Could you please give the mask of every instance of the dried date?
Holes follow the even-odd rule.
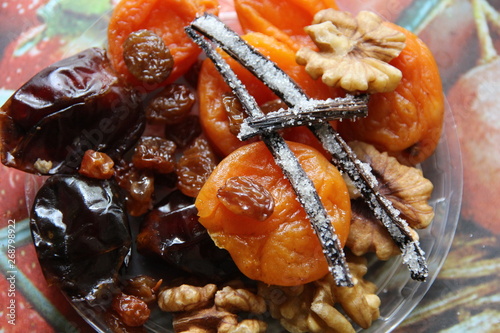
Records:
[[[116,290],[118,271],[122,265],[131,245],[131,238],[129,233],[128,220],[117,185],[113,180],[98,180],[76,175],[55,175],[48,179],[35,196],[31,214],[30,227],[38,258],[47,281],[58,286],[73,300],[78,301],[99,302],[104,301]]]
[[[144,130],[145,118],[139,94],[122,85],[114,73],[110,69],[110,64],[103,49],[91,48],[56,63],[42,70],[25,84],[2,106],[0,114],[0,137],[1,157],[4,164],[27,172],[40,174],[77,173],[84,152],[91,149],[103,152],[116,159],[133,146]]]
[[[157,207],[147,214],[141,225],[140,231],[136,239],[137,249],[142,255],[160,258],[166,262],[187,272],[208,278],[212,281],[219,281],[238,272],[228,252],[216,246],[205,229],[198,221],[197,210],[194,205],[194,199],[183,194],[178,190],[173,192],[162,201]]]

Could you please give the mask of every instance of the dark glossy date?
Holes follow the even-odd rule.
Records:
[[[198,221],[197,210],[193,203],[194,199],[186,196],[179,191],[174,191],[156,208],[146,215],[136,240],[138,252],[144,255],[151,255],[162,258],[166,262],[193,274],[207,278],[213,281],[221,281],[238,271],[228,252],[216,246],[205,229]]]
[[[93,179],[82,176],[56,175],[48,179],[36,195],[32,208],[30,226],[39,261],[47,281],[58,286],[73,300],[85,300],[91,302],[108,299],[116,287],[118,272],[129,250],[131,243],[128,221],[117,186],[114,181]]]
[[[133,145],[144,130],[145,116],[139,94],[122,85],[109,68],[109,62],[103,49],[91,48],[56,63],[42,70],[25,84],[2,106],[0,114],[1,146],[1,157],[4,164],[27,172],[40,174],[76,173],[82,157],[85,151],[90,149],[103,152],[116,159]]]

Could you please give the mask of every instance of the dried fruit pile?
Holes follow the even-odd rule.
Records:
[[[380,301],[374,293],[377,288],[365,279],[366,262],[361,256],[373,251],[382,261],[401,253],[413,279],[424,281],[428,271],[415,229],[427,227],[434,215],[428,203],[433,186],[415,166],[433,153],[440,135],[444,110],[440,79],[432,55],[416,36],[365,11],[355,16],[338,10],[333,0],[303,3],[299,1],[234,1],[244,34],[241,38],[217,18],[216,1],[162,1],[122,0],[115,9],[109,25],[108,50],[92,48],[46,68],[20,88],[0,110],[2,163],[23,171],[50,176],[35,197],[31,220],[32,233],[44,274],[70,296],[75,304],[88,303],[102,312],[107,323],[114,331],[147,325],[151,310],[157,307],[172,313],[175,331],[194,329],[262,332],[267,328],[262,320],[239,320],[237,312],[263,313],[267,310],[287,329],[295,332],[352,331],[354,326],[336,309],[339,305],[356,324],[366,329],[377,318]],[[126,270],[129,260],[146,261],[148,277]],[[276,291],[284,296],[283,302],[275,303]],[[283,7],[290,15],[271,14]],[[137,245],[130,254],[132,238]],[[81,259],[88,268],[82,272]]]

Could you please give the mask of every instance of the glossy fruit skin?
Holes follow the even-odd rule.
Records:
[[[161,258],[169,264],[177,267],[189,273],[208,278],[213,281],[220,281],[237,272],[237,269],[226,251],[216,247],[204,227],[199,223],[197,215],[198,211],[194,205],[194,199],[183,194],[178,190],[173,192],[162,201],[157,207],[147,214],[141,225],[140,231],[137,237],[137,247],[140,254]]]
[[[104,49],[91,48],[56,63],[42,70],[18,90],[14,94],[2,107],[0,115],[1,140],[2,146],[1,157],[4,164],[27,172],[48,174],[77,172],[84,151],[91,149],[104,152],[114,159],[118,157],[132,146],[144,130],[145,118],[138,95],[120,84],[117,78],[109,69],[109,65]],[[52,168],[42,171],[34,166],[38,159],[52,162]]]
[[[298,201],[290,184],[274,161],[271,154],[263,142],[256,142],[242,147],[236,150],[221,161],[201,190],[195,202],[199,212],[199,220],[207,229],[216,245],[228,250],[239,269],[249,278],[271,284],[286,286],[294,286],[310,282],[320,278],[328,273],[328,266],[318,239],[302,206]],[[300,143],[288,142],[291,149],[314,184],[332,221],[341,244],[345,244],[350,224],[350,200],[344,180],[336,168],[318,151]],[[267,189],[273,197],[275,206],[272,215],[263,221],[232,212],[226,208],[216,195],[219,188],[225,184],[226,180],[237,176],[244,176],[254,180]]]
[[[296,51],[303,46],[313,46],[313,43],[303,28],[312,23],[314,15],[319,11],[328,8],[338,9],[336,1],[332,0],[319,0],[313,1],[293,0],[289,1],[275,0],[235,0],[234,5],[242,28],[245,33],[252,32],[259,32],[271,36],[284,43]]]
[[[397,88],[391,92],[374,94],[370,98],[367,117],[353,121],[349,120],[338,123],[338,130],[346,141],[358,140],[374,145],[377,149],[397,158],[399,162],[408,165],[415,165],[427,159],[434,151],[438,144],[441,135],[444,116],[444,96],[438,67],[430,50],[417,36],[405,29],[391,23],[385,22],[392,28],[402,32],[406,35],[406,46],[397,58],[393,59],[390,64],[401,70],[403,77]]]
[[[129,250],[131,243],[128,220],[118,188],[114,181],[93,179],[78,175],[56,175],[49,178],[40,189],[35,198],[31,212],[30,223],[32,237],[43,272],[48,282],[56,285],[72,299],[93,302],[105,301],[114,290],[118,272]]]

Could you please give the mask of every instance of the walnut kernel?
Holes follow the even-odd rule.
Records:
[[[205,307],[210,304],[217,290],[217,286],[213,284],[208,284],[203,287],[199,287],[188,285],[182,285],[178,287],[162,290],[158,296],[158,303],[160,308],[164,311],[172,312],[183,311],[188,311]]]
[[[315,79],[321,76],[324,83],[330,86],[342,88],[350,92],[356,92],[360,91],[372,93],[393,91],[400,82],[402,75],[400,70],[387,63],[397,56],[405,46],[406,38],[404,34],[385,25],[380,17],[371,12],[363,11],[353,18],[351,13],[327,9],[316,14],[312,25],[305,28],[307,32],[320,50],[317,52],[307,47],[301,48],[296,55],[296,59],[299,64],[304,65],[307,72]]]

